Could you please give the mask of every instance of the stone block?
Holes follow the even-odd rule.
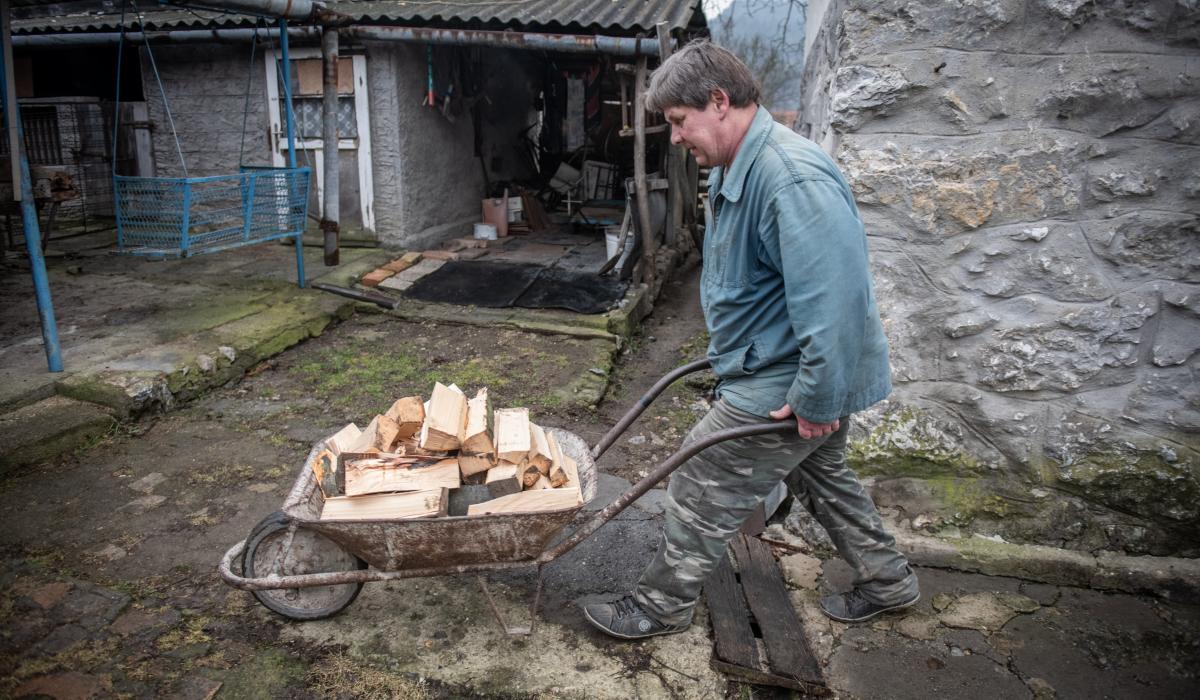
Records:
[[[1200,217],[1193,213],[1178,212],[1137,211],[1106,220],[1080,222],[1081,227],[1096,255],[1113,265],[1112,275],[1126,281],[1134,281],[1158,279],[1200,284]]]

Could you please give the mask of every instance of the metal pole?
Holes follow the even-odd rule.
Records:
[[[339,264],[339,228],[340,214],[339,209],[340,187],[339,177],[340,167],[338,128],[338,100],[339,38],[337,28],[325,27],[322,37],[323,76],[323,166],[324,173],[323,214],[320,226],[324,234],[324,265],[335,266]]]
[[[10,142],[10,153],[14,160],[19,160],[19,189],[14,186],[14,198],[20,200],[25,241],[30,261],[49,372],[62,372],[63,368],[56,323],[41,244],[39,227],[32,189],[32,182],[24,142],[19,108],[15,96],[15,78],[13,71],[9,0],[0,0],[0,22],[3,26],[0,36],[3,46],[0,70],[5,115],[9,126]]]
[[[295,152],[295,141],[292,104],[291,75],[290,66],[287,22],[284,18],[279,20],[282,69],[282,78],[285,100],[285,114],[288,148],[289,168],[296,168],[297,164]]]

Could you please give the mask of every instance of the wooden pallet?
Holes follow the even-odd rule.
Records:
[[[725,558],[706,583],[705,594],[714,629],[715,647],[711,665],[716,670],[745,679],[753,683],[791,688],[815,696],[829,695],[819,666],[804,636],[801,623],[790,602],[781,572],[768,545],[739,532],[730,543]]]

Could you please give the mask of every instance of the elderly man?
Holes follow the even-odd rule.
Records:
[[[696,455],[671,477],[662,543],[633,592],[614,602],[584,606],[586,619],[611,636],[633,639],[685,630],[705,580],[724,555],[726,543],[780,481],[816,516],[856,575],[852,591],[822,598],[821,607],[830,618],[850,623],[915,604],[919,597],[917,580],[855,474],[843,464],[850,415],[886,398],[891,388],[887,345],[874,298],[864,229],[846,181],[830,158],[811,142],[778,125],[758,103],[759,89],[745,65],[729,51],[704,40],[686,45],[653,73],[647,95],[647,108],[663,111],[672,128],[672,143],[685,145],[700,165],[713,167],[709,188],[713,219],[705,239],[701,299],[711,339],[707,354],[719,379],[717,403],[691,430],[688,441],[718,430],[762,421],[767,417],[796,422],[796,433],[761,436],[720,443]]]

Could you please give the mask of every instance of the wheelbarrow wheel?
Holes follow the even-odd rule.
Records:
[[[317,532],[301,527],[290,533],[290,520],[280,511],[266,518],[255,526],[247,540],[243,561],[243,575],[247,578],[263,577],[274,573],[285,576],[367,569],[367,563]],[[351,604],[362,590],[363,582],[346,584],[252,591],[254,595],[268,609],[293,620],[314,620],[333,616]]]

